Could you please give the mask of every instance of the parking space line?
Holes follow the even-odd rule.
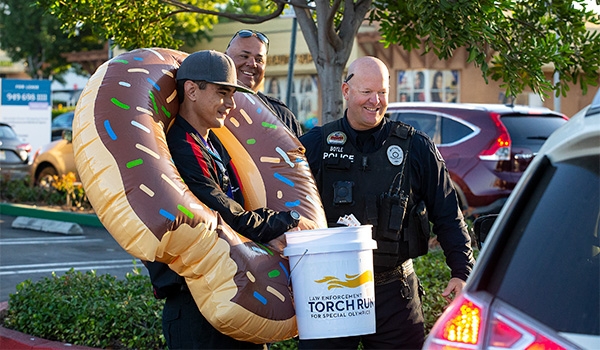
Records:
[[[26,268],[49,267],[53,266],[76,265],[83,265],[106,264],[120,264],[129,262],[133,262],[134,258],[132,257],[131,259],[109,260],[86,261],[76,262],[70,262],[48,263],[32,264],[18,265],[14,265],[0,266],[0,270],[15,269]]]
[[[57,244],[80,243],[94,243],[103,242],[105,239],[93,238],[88,238],[84,236],[78,237],[60,237],[38,238],[28,238],[6,239],[0,239],[0,246],[5,245],[19,245],[44,244]]]
[[[24,274],[58,272],[65,272],[73,269],[77,271],[100,270],[120,268],[131,267],[141,267],[143,264],[138,260],[134,266],[133,259],[128,260],[114,260],[100,261],[78,262],[51,263],[47,264],[38,264],[3,266],[0,269],[8,271],[0,271],[0,276]]]

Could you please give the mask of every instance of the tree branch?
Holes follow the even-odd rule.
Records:
[[[178,13],[191,12],[228,18],[246,24],[255,24],[262,23],[280,16],[283,11],[285,6],[285,2],[277,1],[272,1],[277,4],[277,8],[271,14],[265,15],[261,15],[235,14],[204,9],[199,8],[193,5],[188,4],[175,0],[160,0],[166,4],[182,9],[173,11],[166,15],[166,17],[172,16]]]
[[[338,35],[335,30],[334,22],[336,13],[340,7],[342,0],[334,0],[330,7],[330,11],[327,16],[325,22],[327,30],[326,35],[327,33],[327,38],[330,43],[335,50],[338,51],[343,48],[343,43]]]

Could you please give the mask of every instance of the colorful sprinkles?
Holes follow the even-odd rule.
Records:
[[[279,264],[282,269],[286,275],[288,280],[289,280],[289,276],[290,277],[288,272],[286,268],[285,267],[282,262],[279,262]]]
[[[278,173],[274,173],[274,177],[279,180],[292,187],[296,186],[295,185],[293,182],[282,175]]]
[[[160,91],[160,87],[152,80],[149,78],[147,78],[147,81],[153,85],[158,91]]]
[[[285,202],[285,206],[288,207],[296,207],[300,205],[302,203],[298,200],[291,202]]]
[[[264,305],[268,304],[267,303],[267,299],[259,293],[256,291],[254,291],[254,297],[258,300]]]
[[[285,301],[285,297],[278,291],[272,287],[267,285],[266,290],[275,296],[283,302]]]
[[[137,159],[132,161],[131,161],[126,164],[127,168],[132,168],[139,165],[143,164],[143,160],[141,159]]]
[[[126,110],[127,110],[131,107],[119,101],[115,98],[111,98],[111,102],[112,102],[117,106]]]
[[[181,205],[178,205],[177,208],[191,219],[193,219],[194,215],[188,209]]]
[[[159,214],[172,221],[176,220],[175,219],[175,216],[167,211],[163,209],[160,209],[159,212]]]
[[[117,137],[112,128],[110,124],[109,120],[105,120],[104,123],[105,130],[106,130],[109,136],[112,140],[116,140],[117,138]]]
[[[281,155],[281,156],[286,163],[292,168],[296,165],[291,161],[289,157],[285,151],[279,147],[276,147],[276,152]]]
[[[261,126],[268,128],[277,129],[277,126],[276,125],[265,122],[262,122]]]

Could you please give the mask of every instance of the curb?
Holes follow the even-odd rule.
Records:
[[[29,335],[2,327],[0,327],[0,349],[8,349],[19,350],[24,349],[51,350],[64,350],[68,349],[75,350],[92,350],[93,348],[75,345],[67,343],[51,341]],[[0,312],[8,308],[8,302],[6,301],[0,303]]]
[[[0,214],[14,216],[22,216],[45,219],[53,220],[57,221],[70,222],[88,226],[99,227],[103,227],[103,226],[96,214],[92,214],[69,212],[64,212],[59,209],[43,208],[32,205],[27,205],[8,203],[0,203]]]
[[[41,208],[34,206],[6,203],[0,203],[0,214],[12,216],[22,216],[75,223],[90,226],[99,227],[103,227],[100,221],[95,214],[65,212],[55,209],[45,208]],[[16,331],[5,328],[0,326],[0,349],[23,350],[27,349],[46,350],[64,350],[68,349],[75,350],[93,350],[94,348],[87,347],[66,343],[51,341],[29,335]],[[0,302],[0,311],[8,309],[8,301]]]

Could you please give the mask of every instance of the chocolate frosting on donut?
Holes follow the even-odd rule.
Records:
[[[180,51],[154,48],[135,50],[121,55],[107,62],[91,77],[78,102],[73,127],[74,135],[73,142],[77,167],[86,192],[100,219],[120,245],[138,259],[164,261],[176,272],[184,276],[200,310],[213,326],[222,332],[237,339],[258,343],[273,342],[289,338],[297,334],[293,304],[289,284],[289,265],[287,259],[268,247],[251,241],[232,230],[217,213],[209,209],[194,196],[183,182],[172,161],[165,139],[166,130],[179,109],[175,79],[176,71],[187,54]],[[260,176],[242,178],[243,193],[251,198],[248,210],[263,205],[275,210],[296,209],[303,215],[324,224],[324,215],[314,180],[306,163],[300,143],[258,97],[237,92],[234,97],[238,105],[219,135],[224,145],[233,156],[233,162],[240,173],[249,174],[255,171]]]

